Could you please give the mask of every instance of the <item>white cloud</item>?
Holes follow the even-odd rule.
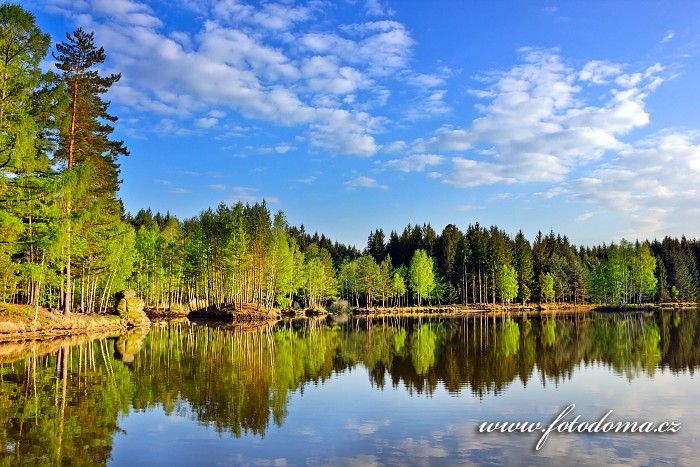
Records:
[[[513,183],[517,180],[514,178],[508,178],[498,174],[499,168],[496,164],[489,162],[483,162],[456,157],[452,159],[452,171],[445,175],[445,182],[451,184],[461,187],[472,187],[485,184],[504,183]]]
[[[371,80],[367,79],[362,72],[352,67],[346,66],[342,66],[337,58],[328,56],[321,56],[317,55],[304,60],[301,70],[306,78],[308,89],[315,92],[335,94],[349,94],[354,92],[361,88],[366,88],[371,84]]]
[[[365,11],[367,15],[372,16],[376,16],[380,17],[385,16],[392,16],[395,14],[394,10],[386,5],[380,0],[366,0],[365,5]]]
[[[246,150],[254,152],[260,154],[285,154],[298,148],[287,144],[280,144],[272,147],[266,146],[262,147],[246,146]]]
[[[638,142],[633,146],[621,151],[619,156],[611,161],[589,171],[585,175],[570,182],[566,188],[561,188],[560,194],[593,206],[600,211],[615,213],[627,227],[618,235],[632,238],[650,238],[671,233],[681,234],[690,227],[696,230],[700,227],[700,207],[697,202],[700,197],[696,182],[700,176],[700,146],[695,141],[699,136],[692,132],[664,132],[652,138]]]
[[[675,37],[675,33],[673,30],[669,30],[663,38],[662,37],[661,43],[665,43],[670,41],[671,40]]]
[[[218,123],[218,119],[214,118],[199,118],[195,120],[195,124],[197,127],[204,128],[210,128],[214,126]]]
[[[609,78],[616,77],[622,74],[621,66],[607,61],[594,60],[587,63],[583,68],[579,74],[579,79],[583,81],[589,81],[595,84],[605,84],[608,82]]]
[[[246,23],[253,26],[278,31],[283,31],[288,29],[296,23],[305,21],[311,18],[313,12],[311,8],[302,6],[291,6],[278,3],[270,3],[264,4],[258,9],[251,5],[245,4],[236,0],[224,0],[215,4],[213,9],[218,19],[223,20],[232,24]]]
[[[260,197],[255,194],[260,191],[258,188],[250,187],[239,186],[235,186],[230,189],[233,193],[233,197],[229,200],[233,202],[238,201],[245,203],[254,203],[262,200]]]
[[[389,153],[395,153],[402,152],[408,148],[408,144],[402,140],[399,140],[391,142],[383,147],[383,151]]]
[[[370,106],[358,111],[355,92],[368,92],[374,98],[362,99],[366,103],[380,103],[388,94],[388,90],[374,81],[373,76],[389,77],[398,70],[406,70],[413,42],[402,24],[392,21],[379,21],[347,26],[327,27],[328,34],[316,26],[314,34],[297,27],[311,19],[316,9],[330,7],[321,3],[311,3],[305,6],[270,3],[254,5],[232,0],[219,1],[208,11],[197,7],[199,30],[193,34],[180,31],[164,33],[162,22],[145,2],[133,0],[100,0],[90,3],[67,3],[63,0],[48,0],[44,8],[59,12],[87,29],[94,30],[97,42],[106,45],[111,67],[122,72],[124,79],[109,93],[113,101],[135,113],[153,113],[169,118],[161,123],[159,131],[175,135],[190,134],[188,128],[196,127],[225,134],[233,118],[241,117],[284,126],[298,126],[309,133],[311,144],[344,154],[372,155],[380,149],[374,138],[380,119],[369,112]],[[146,125],[139,125],[138,130],[149,131]]]
[[[113,18],[113,21],[131,26],[149,28],[162,26],[162,21],[153,15],[153,11],[149,6],[139,2],[131,0],[92,0],[90,3],[93,10],[96,14]]]
[[[302,35],[299,40],[300,45],[314,54],[332,54],[345,63],[362,65],[368,75],[375,77],[385,77],[400,70],[406,69],[414,42],[402,24],[394,21],[377,21],[341,27],[341,31],[345,32],[348,37],[342,37],[335,33],[321,33],[315,32]]]
[[[285,154],[296,149],[296,147],[284,144],[279,145],[275,146],[275,151],[279,154]]]
[[[306,184],[309,185],[314,183],[317,178],[316,176],[309,176],[307,177],[295,180],[295,181],[302,184]]]
[[[467,212],[475,210],[484,209],[484,206],[475,205],[471,204],[463,204],[458,207],[459,210],[463,212]]]
[[[349,188],[377,188],[385,190],[388,189],[387,185],[380,184],[374,179],[370,177],[364,176],[359,176],[345,182],[344,185]]]
[[[420,120],[448,114],[452,112],[452,108],[445,102],[446,90],[435,90],[428,92],[424,92],[421,96],[417,97],[415,104],[407,111],[406,118],[411,121]]]
[[[624,75],[622,66],[602,61],[590,61],[579,71],[565,64],[555,51],[526,48],[522,50],[524,63],[504,72],[494,72],[483,78],[491,85],[484,91],[476,94],[488,101],[475,107],[482,114],[469,126],[461,128],[444,127],[429,141],[417,141],[413,147],[420,152],[453,151],[469,153],[452,159],[453,170],[444,177],[445,182],[463,187],[497,183],[562,182],[577,167],[600,159],[607,153],[623,150],[627,145],[617,138],[647,124],[650,118],[645,109],[645,100],[648,94],[657,84],[662,67],[655,65],[649,68],[637,79]],[[602,95],[590,97],[582,91],[584,82],[607,86]],[[615,88],[617,78],[625,82],[624,89]]]
[[[372,156],[381,148],[369,134],[376,131],[380,125],[380,121],[367,113],[361,112],[354,114],[342,109],[333,110],[329,109],[318,109],[319,123],[311,124],[311,144],[328,150],[334,153],[364,156]]]
[[[544,192],[536,192],[533,196],[546,199],[550,199],[570,192],[571,191],[560,186],[558,186],[548,190]]]
[[[427,166],[441,165],[444,160],[443,156],[428,154],[417,154],[401,159],[395,159],[388,161],[385,165],[385,167],[395,169],[404,172],[423,172]]]
[[[589,219],[593,217],[593,213],[589,212],[587,212],[577,216],[575,219],[575,221],[584,221]]]
[[[234,195],[225,201],[232,204],[238,201],[245,203],[252,203],[261,202],[264,200],[269,203],[275,204],[279,204],[279,198],[276,196],[269,196],[271,195],[263,196],[258,194],[260,190],[260,188],[240,186],[235,186],[230,189],[233,194]]]

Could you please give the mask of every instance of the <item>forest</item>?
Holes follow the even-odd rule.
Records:
[[[58,312],[102,313],[111,308],[114,292],[131,287],[155,310],[191,309],[246,304],[283,309],[292,307],[344,309],[354,307],[552,302],[619,304],[632,303],[697,302],[700,290],[700,241],[683,237],[583,246],[572,245],[566,235],[539,232],[531,241],[520,231],[514,234],[466,220],[464,229],[450,223],[439,234],[430,224],[410,225],[386,235],[381,228],[370,233],[362,250],[288,224],[283,212],[272,213],[266,203],[221,205],[186,220],[144,209],[134,215],[125,212],[119,196],[119,159],[130,155],[125,145],[111,136],[118,118],[110,113],[105,95],[121,75],[101,76],[99,69],[106,58],[105,50],[94,43],[94,34],[78,29],[64,38],[51,54],[57,70],[44,72],[39,65],[48,58],[51,38],[37,27],[34,16],[20,6],[4,2],[0,7],[0,302],[43,306]]]

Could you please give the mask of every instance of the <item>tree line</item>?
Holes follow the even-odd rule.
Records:
[[[429,224],[406,226],[400,234],[393,229],[387,238],[381,228],[370,233],[366,248],[359,250],[288,224],[283,212],[271,213],[266,203],[221,205],[185,220],[144,209],[133,215],[125,213],[117,194],[119,186],[119,158],[130,154],[122,141],[111,139],[116,120],[103,96],[121,75],[102,76],[97,68],[107,59],[103,48],[95,45],[93,34],[78,29],[55,46],[56,71],[42,72],[40,64],[48,55],[51,38],[37,27],[33,15],[15,4],[0,4],[0,301],[43,306],[62,311],[105,312],[115,291],[133,287],[151,307],[161,310],[249,304],[265,307],[352,307],[545,302],[601,303],[692,302],[699,298],[700,241],[672,238],[586,247],[572,245],[565,235],[538,233],[531,243],[520,230],[514,237],[495,226],[468,225],[464,231],[451,223],[438,234]]]

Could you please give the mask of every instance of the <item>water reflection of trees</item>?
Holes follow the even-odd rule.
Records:
[[[300,320],[250,331],[182,324],[152,328],[148,335],[139,334],[64,346],[48,355],[31,354],[11,363],[0,363],[0,461],[11,464],[17,455],[28,464],[102,464],[109,458],[119,416],[133,409],[144,410],[160,406],[169,414],[178,413],[223,433],[265,435],[271,423],[282,426],[292,393],[327,380],[335,373],[363,367],[376,388],[403,386],[409,393],[430,395],[442,384],[451,394],[496,395],[512,384],[557,384],[571,377],[579,365],[602,364],[631,379],[641,374],[653,374],[660,366],[673,372],[694,370],[700,363],[699,313],[667,313],[656,316],[614,316],[514,319],[483,317],[468,319],[415,319],[351,320],[340,325],[317,320]]]
[[[88,466],[105,464],[110,456],[113,436],[118,431],[117,420],[118,414],[128,412],[131,375],[122,363],[113,361],[108,339],[101,339],[72,346],[64,345],[52,354],[41,355],[34,351],[18,361],[0,364],[0,465],[84,465]]]

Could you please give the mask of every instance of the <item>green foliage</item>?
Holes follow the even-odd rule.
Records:
[[[433,260],[422,248],[415,251],[411,260],[409,274],[411,288],[418,301],[418,305],[421,306],[423,297],[430,296],[435,287],[435,280],[433,266]]]
[[[540,295],[540,299],[548,302],[553,301],[555,297],[555,293],[554,284],[555,284],[554,277],[548,272],[540,275],[539,285]]]
[[[392,337],[392,341],[393,349],[394,353],[398,356],[404,356],[404,352],[406,345],[407,332],[405,328],[402,327],[395,330]]]
[[[402,267],[394,271],[392,275],[392,282],[391,284],[393,296],[397,301],[406,294],[406,290],[407,291],[404,279],[405,273],[405,269],[402,265]]]
[[[502,269],[500,277],[499,286],[501,299],[508,305],[517,295],[519,287],[517,273],[514,267],[506,264]]]
[[[364,255],[356,260],[357,264],[357,282],[358,290],[365,295],[365,303],[367,307],[371,306],[374,293],[379,292],[382,286],[381,270],[375,261],[374,257],[370,255]]]
[[[411,334],[410,345],[410,351],[411,361],[417,374],[424,375],[435,365],[437,345],[438,341],[438,336],[431,326],[426,324],[421,326]]]
[[[542,342],[543,346],[548,348],[553,346],[556,341],[556,319],[548,319],[543,322],[541,326],[542,332]]]
[[[51,117],[50,86],[51,74],[42,72],[40,64],[45,57],[50,43],[50,36],[44,33],[36,26],[34,16],[18,5],[4,3],[0,5],[0,240],[0,278],[3,288],[0,292],[0,301],[8,300],[22,289],[29,290],[26,301],[35,302],[40,300],[42,286],[39,279],[48,275],[47,268],[56,239],[52,234],[56,227],[53,201],[55,194],[55,180],[46,176],[50,172],[48,153],[52,147],[48,135],[54,126]]]
[[[601,302],[624,303],[643,303],[656,295],[658,280],[655,274],[657,261],[651,252],[649,242],[633,245],[623,239],[619,246],[612,244],[607,251],[607,259],[594,266],[590,278],[590,288],[595,301]]]
[[[388,253],[384,258],[379,266],[380,271],[379,280],[379,294],[380,294],[383,306],[387,306],[387,301],[392,295],[392,275],[393,269],[391,257]]]
[[[313,308],[320,308],[324,307],[326,302],[338,298],[337,283],[330,254],[325,248],[317,249],[312,248],[311,257],[307,256],[303,271],[303,275],[304,279],[302,287],[302,294],[305,298],[308,307]]]
[[[520,329],[518,324],[519,323],[512,319],[508,319],[502,323],[502,335],[500,340],[501,346],[501,355],[506,358],[517,355],[520,348]]]

